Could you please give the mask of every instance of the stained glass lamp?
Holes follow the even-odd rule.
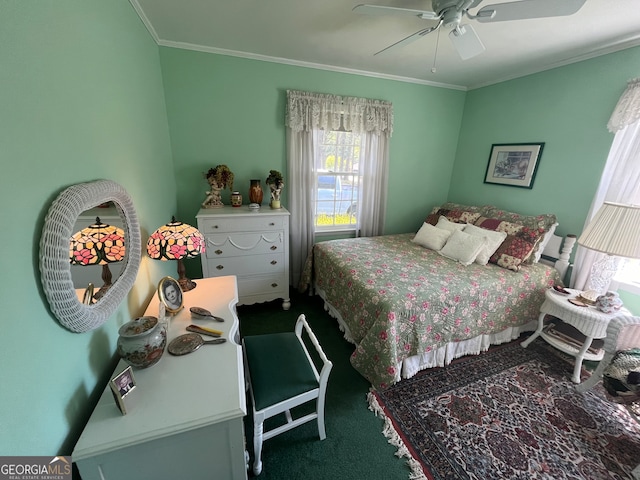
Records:
[[[196,283],[186,277],[185,267],[183,261],[186,258],[193,258],[205,252],[205,240],[203,235],[194,227],[178,221],[173,216],[171,222],[158,228],[149,238],[147,244],[147,252],[150,258],[164,261],[169,260],[177,260],[178,281],[184,293],[196,287]]]
[[[98,216],[95,223],[73,234],[70,240],[70,264],[75,265],[87,266],[94,265],[102,265],[102,275],[103,285],[93,298],[97,300],[103,296],[112,285],[112,275],[108,264],[123,261],[126,252],[125,243],[125,234],[123,229],[112,225],[102,223]]]

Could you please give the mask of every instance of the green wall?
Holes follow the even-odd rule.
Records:
[[[449,200],[470,203],[483,202],[525,213],[556,213],[560,224],[557,230],[562,234],[581,232],[614,136],[606,128],[607,122],[628,80],[640,75],[640,47],[627,50],[468,92],[449,196]],[[522,143],[545,142],[533,188],[527,189],[483,183],[491,147],[495,143]]]
[[[605,127],[628,81],[640,75],[640,46],[626,50],[468,92],[448,200],[462,203],[493,204],[513,211],[525,213],[556,213],[559,222],[558,233],[562,235],[581,233],[614,137]],[[483,183],[491,147],[495,143],[524,143],[529,142],[546,142],[532,190]],[[634,312],[640,312],[640,296],[624,292],[623,297],[626,305]]]
[[[166,266],[144,259],[133,291],[114,315],[101,327],[89,333],[74,334],[60,326],[49,311],[39,278],[38,243],[47,209],[56,196],[69,185],[104,178],[119,182],[132,196],[141,224],[144,239],[176,208],[175,188],[157,45],[153,42],[128,0],[3,0],[0,6],[0,196],[2,226],[8,230],[0,238],[0,248],[3,253],[0,281],[2,346],[0,350],[0,455],[41,455],[70,454],[84,424],[115,365],[114,356],[118,326],[141,313]]]
[[[292,89],[387,100],[393,102],[395,121],[390,147],[389,200],[385,233],[417,231],[429,208],[446,200],[466,92],[454,90],[238,58],[162,47],[160,53],[175,166],[178,196],[178,208],[182,221],[193,223],[208,186],[201,173],[220,163],[227,164],[235,174],[235,189],[242,193],[247,204],[250,178],[260,178],[263,185],[270,169],[280,170],[287,181],[284,116],[287,89]],[[199,271],[199,260],[191,260],[186,268],[195,276]],[[287,189],[285,185],[283,205],[288,205]],[[229,190],[223,194],[223,201],[229,203]]]

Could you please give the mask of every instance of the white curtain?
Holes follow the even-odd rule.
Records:
[[[640,204],[640,78],[629,81],[625,91],[621,97],[608,123],[608,128],[615,135],[600,182],[599,186],[586,219],[585,228],[605,201],[629,204]],[[593,289],[590,283],[591,272],[595,263],[605,255],[579,246],[576,254],[571,282],[572,287],[581,290]]]
[[[320,130],[344,130],[362,134],[364,139],[360,165],[362,173],[362,201],[359,205],[358,226],[361,235],[377,235],[383,232],[386,207],[389,139],[393,129],[393,108],[390,102],[368,99],[289,90],[287,94],[287,104],[285,114],[288,176],[290,188],[289,192],[291,269],[291,283],[297,286],[307,257],[311,251],[315,238],[315,230],[313,196],[314,186],[314,154],[317,143],[317,135]]]

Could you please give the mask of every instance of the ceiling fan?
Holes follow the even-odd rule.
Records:
[[[586,0],[524,0],[486,5],[478,10],[474,16],[468,10],[479,5],[484,0],[432,0],[432,11],[411,9],[391,6],[360,4],[353,8],[354,12],[373,15],[415,16],[422,19],[436,21],[436,24],[423,29],[379,51],[375,55],[403,46],[435,31],[443,25],[448,28],[452,28],[449,34],[451,41],[463,60],[469,59],[483,52],[485,48],[482,42],[473,29],[471,25],[461,23],[464,16],[482,23],[571,15],[575,13],[582,7]]]

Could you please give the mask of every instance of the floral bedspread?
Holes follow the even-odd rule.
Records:
[[[400,234],[383,236],[321,242],[315,245],[303,273],[301,287],[308,287],[314,279],[317,287],[324,291],[325,299],[337,310],[349,331],[347,336],[357,346],[350,360],[353,366],[378,389],[388,386],[399,380],[399,367],[404,358],[441,347],[452,341],[459,341],[521,325],[537,319],[546,288],[561,282],[556,269],[540,264],[529,265],[516,272],[491,264],[484,266],[476,264],[464,266],[410,241],[415,234]]]

